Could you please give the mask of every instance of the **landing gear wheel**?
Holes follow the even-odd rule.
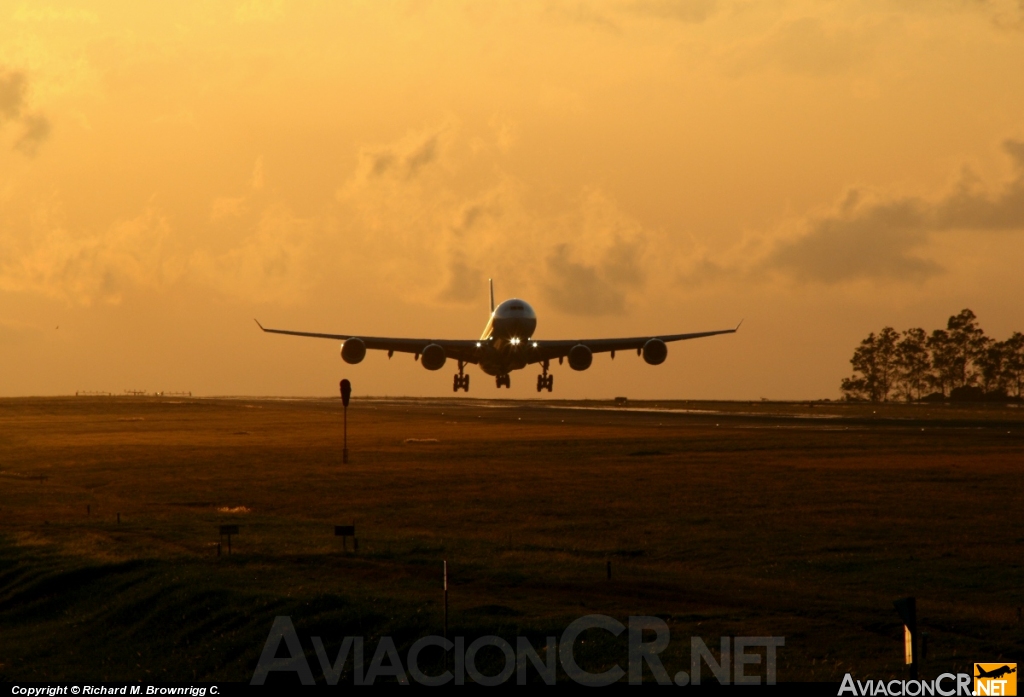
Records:
[[[510,389],[510,375],[500,375],[496,377],[496,385],[499,389],[503,386]]]
[[[462,389],[467,392],[469,391],[469,386],[470,376],[459,373],[454,376],[453,387],[453,391],[456,392]]]
[[[549,392],[551,392],[553,388],[553,375],[540,374],[537,379],[537,391],[540,392],[545,389]]]

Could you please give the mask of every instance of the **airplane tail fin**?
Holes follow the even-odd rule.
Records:
[[[494,279],[489,279],[490,293],[490,310],[493,315],[495,308],[495,306],[493,280]]]

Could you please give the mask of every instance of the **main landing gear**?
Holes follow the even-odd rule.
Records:
[[[459,373],[454,376],[453,387],[453,392],[457,392],[461,389],[468,393],[470,381],[470,376],[463,373],[464,367],[465,365],[463,361],[459,361]]]
[[[549,375],[548,372],[549,362],[546,360],[542,362],[543,373],[537,377],[537,391],[540,392],[546,388],[548,392],[552,392],[553,388],[553,375]]]
[[[503,386],[510,389],[510,377],[508,374],[496,376],[496,384],[497,388],[501,388]]]

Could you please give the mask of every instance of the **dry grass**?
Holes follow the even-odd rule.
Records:
[[[87,673],[94,677],[248,678],[275,613],[292,613],[301,635],[316,628],[327,638],[385,633],[407,640],[440,630],[440,560],[448,559],[453,569],[452,618],[456,632],[554,634],[582,614],[655,614],[668,618],[675,640],[664,658],[672,673],[688,664],[688,635],[702,635],[711,645],[721,635],[785,635],[778,672],[781,680],[838,680],[850,668],[865,676],[901,675],[900,628],[891,600],[914,594],[930,643],[926,673],[963,668],[973,661],[1019,658],[1024,642],[1017,616],[1022,596],[1024,411],[1016,408],[747,403],[631,403],[629,411],[598,403],[500,402],[453,400],[353,402],[349,417],[351,463],[342,466],[340,404],[322,401],[76,398],[0,400],[0,652],[3,676],[23,680]],[[232,558],[216,558],[218,524],[240,524]],[[343,555],[333,525],[356,524],[360,553]],[[153,623],[180,615],[171,649],[151,637]],[[213,599],[225,610],[223,627],[192,611]],[[95,642],[75,660],[56,647]],[[624,662],[612,644],[592,660]],[[202,658],[179,645],[206,645]],[[64,573],[86,578],[69,590]],[[613,581],[605,580],[606,561],[612,560]]]

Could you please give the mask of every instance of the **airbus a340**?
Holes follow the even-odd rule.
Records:
[[[547,340],[534,338],[537,322],[536,313],[526,301],[512,298],[495,306],[492,281],[490,287],[491,314],[479,340],[448,340],[374,337],[308,332],[265,328],[256,320],[263,332],[341,340],[341,358],[348,363],[357,364],[363,360],[368,349],[387,351],[389,358],[396,352],[412,353],[425,369],[435,371],[441,369],[449,358],[457,360],[459,372],[454,376],[453,391],[469,390],[470,376],[463,371],[468,364],[476,364],[487,374],[495,377],[497,387],[510,387],[510,372],[537,363],[543,372],[537,377],[537,391],[553,391],[553,375],[549,374],[550,362],[557,359],[560,365],[566,358],[572,370],[583,371],[591,366],[594,353],[610,352],[613,359],[617,351],[635,350],[648,364],[658,365],[666,361],[667,343],[736,332],[738,328],[693,333],[584,340]]]

